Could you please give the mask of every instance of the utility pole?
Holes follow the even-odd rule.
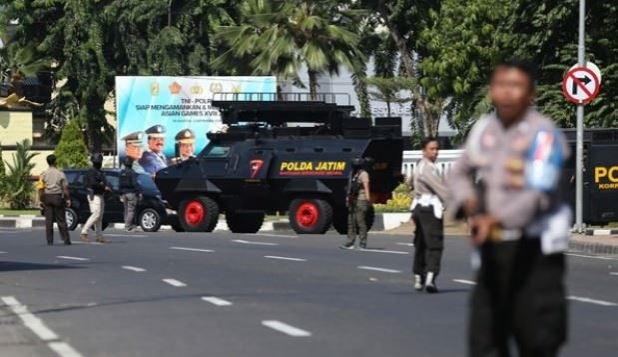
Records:
[[[584,104],[580,103],[577,107],[576,132],[576,194],[575,217],[575,231],[582,234],[584,228],[583,225],[583,162],[584,137]],[[585,52],[585,18],[586,4],[585,0],[580,0],[579,7],[579,29],[578,52],[578,65],[582,67],[586,67]]]

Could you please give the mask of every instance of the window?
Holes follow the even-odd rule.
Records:
[[[113,190],[119,190],[119,177],[114,175],[106,174],[106,178],[109,184]]]
[[[140,174],[137,176],[137,180],[138,184],[144,193],[153,193],[156,195],[160,194],[159,190],[158,189],[151,176],[147,174]]]
[[[224,146],[212,146],[209,150],[205,157],[213,158],[217,158],[217,157],[221,158],[226,157],[228,156],[230,151],[230,147]]]

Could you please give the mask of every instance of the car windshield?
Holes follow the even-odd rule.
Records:
[[[137,180],[139,185],[145,193],[152,193],[156,195],[159,195],[160,193],[158,189],[151,176],[146,174],[138,174],[138,176]]]

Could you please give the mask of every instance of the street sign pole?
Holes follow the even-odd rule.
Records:
[[[575,225],[575,230],[579,233],[583,233],[583,158],[584,140],[583,136],[584,104],[580,103],[577,107],[576,132],[576,190]],[[586,67],[585,54],[585,14],[586,4],[585,0],[580,0],[579,13],[579,29],[578,52],[578,62],[579,66]]]

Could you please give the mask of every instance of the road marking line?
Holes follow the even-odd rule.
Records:
[[[162,279],[162,281],[166,283],[175,287],[184,287],[188,286],[184,283],[175,279],[167,278],[169,279]]]
[[[215,251],[207,249],[203,249],[184,247],[179,247],[173,246],[175,247],[170,247],[170,249],[175,250],[189,251],[198,252],[204,252],[211,253]]]
[[[402,271],[393,269],[382,268],[378,267],[364,266],[359,266],[357,267],[358,269],[367,270],[376,271],[388,273],[402,273]]]
[[[6,254],[9,252],[4,251],[0,251],[0,254]]]
[[[283,333],[293,337],[307,337],[312,336],[310,332],[303,330],[277,320],[266,320],[262,321],[262,325]]]
[[[386,250],[362,248],[358,251],[365,252],[381,253],[390,254],[398,254],[407,255],[410,253],[403,251],[396,251]]]
[[[453,279],[453,281],[459,283],[469,285],[476,285],[478,284],[474,281],[462,279]]]
[[[611,307],[618,306],[618,303],[615,303],[607,301],[588,298],[587,297],[569,296],[568,296],[567,299],[570,300],[581,302],[594,304],[602,306],[607,306]]]
[[[52,342],[48,343],[48,345],[52,350],[62,357],[83,357],[83,355],[81,354],[68,344],[64,342]]]
[[[298,238],[298,236],[294,235],[273,234],[264,233],[258,233],[253,235],[258,236],[269,237],[286,238]]]
[[[618,276],[618,272],[610,272],[609,274],[614,276]]]
[[[255,242],[243,240],[231,240],[234,242],[242,244],[258,245],[271,246],[277,246],[278,244],[278,243],[260,242]]]
[[[407,243],[399,242],[395,244],[399,245],[413,247],[414,247],[414,244],[412,243]]]
[[[140,234],[136,234],[129,233],[125,234],[105,234],[105,236],[114,237],[131,238],[136,237],[148,237],[148,235]]]
[[[122,266],[122,268],[128,270],[136,272],[145,272],[146,270],[146,269],[138,267],[132,266]]]
[[[91,260],[89,258],[85,258],[69,256],[57,256],[57,258],[62,259],[70,260],[83,261],[87,261]]]
[[[305,262],[308,260],[300,258],[296,258],[277,256],[264,256],[264,258],[271,259],[285,260],[290,261]]]
[[[618,259],[614,258],[607,257],[601,256],[594,256],[578,254],[569,253],[565,253],[566,255],[576,257],[586,258],[604,260],[618,260]]]
[[[202,300],[210,303],[217,306],[230,306],[233,304],[232,303],[226,300],[211,296],[207,296],[209,297],[203,297],[201,298]]]
[[[38,318],[28,311],[27,306],[23,305],[15,298],[11,296],[3,297],[1,299],[5,305],[6,305],[23,321],[24,325],[34,332],[38,337],[44,341],[51,341],[56,340],[60,337],[50,329]]]

